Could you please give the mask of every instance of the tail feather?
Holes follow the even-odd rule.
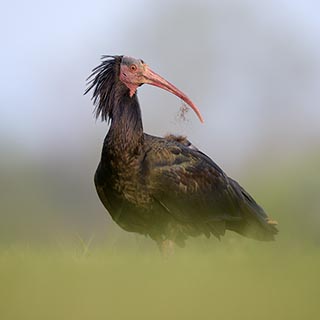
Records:
[[[242,221],[232,221],[228,222],[227,228],[237,232],[247,237],[263,241],[270,241],[274,240],[274,236],[278,233],[277,222],[269,218],[265,212],[247,192],[235,181],[229,178],[230,179],[230,183],[240,198],[240,205],[244,218]]]

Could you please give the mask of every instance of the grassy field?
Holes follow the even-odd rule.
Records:
[[[162,259],[157,248],[150,240],[124,232],[111,221],[100,220],[106,227],[106,232],[97,232],[98,226],[89,224],[94,211],[103,217],[106,213],[101,207],[95,208],[85,196],[87,192],[69,195],[66,190],[72,190],[72,183],[59,194],[49,191],[50,196],[42,193],[43,185],[17,188],[10,195],[1,192],[2,202],[0,232],[0,320],[71,320],[166,319],[263,320],[283,320],[320,319],[320,259],[319,214],[320,210],[319,193],[320,188],[319,155],[306,160],[298,158],[296,165],[286,162],[275,171],[272,167],[261,176],[259,166],[250,169],[252,179],[246,179],[245,186],[273,218],[278,220],[280,233],[274,243],[261,243],[230,233],[221,240],[199,238],[188,240],[186,249],[177,250],[176,255],[167,261]],[[82,221],[88,234],[73,237],[74,232],[81,234],[79,220],[89,217]],[[19,181],[35,181],[36,173],[32,172],[33,180],[23,176],[17,177]],[[96,235],[90,242],[90,229]],[[93,203],[99,203],[94,193]],[[73,185],[87,185],[86,181],[79,183]],[[61,218],[61,224],[54,223]]]
[[[183,319],[300,319],[319,319],[320,315],[319,299],[320,295],[320,251],[316,246],[298,244],[293,247],[281,242],[263,243],[229,238],[221,242],[201,239],[191,242],[186,249],[177,251],[174,257],[168,260],[163,260],[155,247],[141,245],[136,239],[129,246],[97,247],[53,247],[48,248],[17,246],[0,249],[0,319],[33,319]]]

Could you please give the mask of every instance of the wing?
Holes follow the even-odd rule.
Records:
[[[177,221],[187,226],[190,234],[197,234],[201,232],[207,235],[212,233],[218,236],[224,234],[225,228],[230,229],[248,236],[257,237],[247,230],[254,224],[254,229],[263,229],[268,217],[261,207],[257,205],[250,195],[233,180],[228,177],[219,166],[203,153],[195,148],[190,148],[187,144],[176,141],[149,137],[147,140],[150,147],[147,151],[145,160],[148,168],[148,178],[153,198]]]
[[[188,227],[188,234],[195,235],[201,233],[208,235],[212,233],[218,236],[224,234],[227,221],[240,221],[242,217],[234,190],[230,184],[228,178],[225,174],[213,161],[200,151],[175,141],[170,141],[163,139],[156,138],[148,141],[150,147],[147,151],[145,160],[148,168],[148,182],[153,197],[175,220]]]

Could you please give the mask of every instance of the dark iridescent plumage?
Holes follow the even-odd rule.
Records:
[[[99,197],[115,222],[125,230],[148,235],[160,244],[163,240],[170,239],[183,247],[186,237],[204,234],[208,237],[212,234],[219,238],[227,229],[237,232],[245,236],[260,240],[273,240],[277,230],[274,222],[270,220],[264,211],[238,183],[226,175],[211,159],[196,148],[184,137],[168,136],[164,138],[156,137],[143,133],[143,129],[139,105],[136,93],[131,96],[128,88],[119,78],[122,56],[106,56],[99,67],[94,70],[87,92],[93,89],[93,97],[96,108],[96,116],[101,116],[103,120],[110,119],[111,125],[104,142],[101,159],[95,175],[95,183]]]

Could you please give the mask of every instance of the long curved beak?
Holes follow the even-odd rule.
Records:
[[[172,84],[153,71],[146,65],[144,70],[143,75],[145,79],[144,83],[159,87],[179,97],[180,98],[187,104],[192,108],[198,117],[201,123],[205,122],[204,121],[199,109],[197,107],[188,97],[188,96],[181,91]]]

